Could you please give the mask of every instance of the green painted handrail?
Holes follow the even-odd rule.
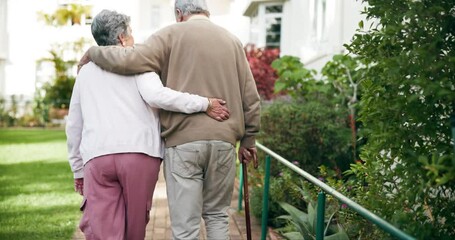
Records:
[[[266,156],[265,168],[266,168],[264,181],[263,200],[262,209],[268,209],[269,199],[270,174],[271,156]],[[261,226],[266,226],[267,226],[268,218],[268,211],[263,211],[262,214],[262,219]],[[262,227],[261,230],[261,240],[265,240],[267,235],[267,229],[266,227]]]
[[[238,207],[238,211],[242,211],[242,207],[243,191],[243,187],[242,189],[243,183],[243,173],[242,175],[243,169],[243,165],[241,164],[239,164],[240,168],[239,169],[239,175],[240,181],[239,186]]]
[[[406,240],[415,240],[415,238],[402,231],[381,218],[363,207],[345,196],[310,174],[301,169],[266,147],[256,141],[257,148],[263,151],[267,154],[280,162],[309,181],[315,185],[319,187],[326,193],[331,195],[358,213],[365,218],[396,238]],[[267,209],[263,209],[263,214],[268,211],[268,207]],[[263,224],[261,228],[267,228],[267,226]],[[263,238],[261,235],[261,239],[265,239],[265,235]]]

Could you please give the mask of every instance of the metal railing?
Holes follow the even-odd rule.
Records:
[[[453,141],[454,153],[455,155],[455,102],[453,105],[453,109],[454,108],[450,119],[452,131],[452,137]]]
[[[272,157],[279,162],[283,164],[310,182],[322,189],[322,190],[318,195],[317,218],[316,229],[316,240],[324,240],[325,203],[326,195],[327,193],[343,203],[366,219],[379,227],[386,232],[399,239],[406,240],[415,240],[415,238],[402,231],[381,218],[363,207],[337,191],[318,179],[311,175],[261,144],[256,141],[256,147],[266,153],[265,168],[262,214],[261,229],[261,239],[265,240],[267,235],[267,227],[268,211],[270,171],[271,159]],[[242,210],[242,197],[243,199],[242,187],[239,188],[238,210]],[[240,174],[240,186],[243,185],[243,178]]]

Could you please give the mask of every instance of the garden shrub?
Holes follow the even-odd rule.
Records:
[[[420,239],[453,239],[455,235],[455,159],[451,120],[455,122],[455,76],[454,72],[455,60],[455,9],[453,0],[397,1],[365,0],[367,6],[364,11],[369,20],[375,20],[368,30],[363,29],[363,21],[358,24],[361,28],[347,47],[361,63],[352,70],[358,73],[353,83],[361,89],[359,103],[342,101],[334,81],[343,82],[338,76],[350,64],[332,65],[341,71],[322,71],[323,79],[314,84],[314,75],[311,70],[307,70],[294,58],[280,58],[286,61],[277,64],[279,78],[274,86],[279,90],[285,90],[291,95],[296,106],[281,105],[273,109],[273,105],[264,110],[263,130],[268,132],[266,136],[262,135],[260,141],[280,154],[289,154],[302,146],[296,144],[292,148],[274,149],[304,139],[305,135],[293,136],[295,122],[286,121],[292,114],[286,114],[286,108],[295,108],[317,106],[324,111],[324,106],[342,112],[350,114],[349,125],[352,130],[352,118],[357,129],[360,118],[365,145],[353,150],[361,152],[360,157],[353,155],[357,161],[348,172],[353,178],[348,181],[352,187],[349,194],[358,202],[401,229]],[[389,235],[359,220],[357,239],[389,239]],[[273,126],[267,124],[270,109],[278,113],[269,115],[278,119]],[[359,118],[352,114],[352,106],[359,109]],[[278,179],[277,169],[271,174]],[[318,144],[318,138],[314,138],[314,144]],[[311,165],[301,166],[304,170]],[[351,88],[352,83],[344,81]],[[277,134],[270,135],[274,130]],[[277,188],[284,187],[277,184]]]
[[[56,81],[50,83],[46,83],[43,87],[45,91],[45,95],[43,101],[44,103],[48,104],[52,107],[58,109],[68,109],[69,107],[72,91],[75,81],[75,77],[63,76],[65,77],[60,77],[54,80]]]
[[[45,59],[40,60],[43,61],[48,61],[53,63],[54,67],[54,72],[55,77],[50,81],[44,84],[43,89],[44,90],[43,103],[47,104],[51,107],[59,109],[68,109],[71,97],[73,86],[75,82],[75,77],[68,74],[70,69],[76,64],[76,60],[65,60],[63,57],[63,52],[69,46],[56,46],[51,50],[49,52],[52,57]]]
[[[314,101],[303,104],[295,101],[277,101],[264,108],[261,119],[262,129],[258,141],[313,175],[318,176],[318,166],[325,165],[337,169],[340,176],[342,171],[347,169],[352,161],[350,149],[350,138],[351,134],[346,118],[345,109],[335,109],[328,107],[328,103],[323,101]],[[277,202],[286,202],[301,209],[306,209],[306,202],[301,199],[297,191],[290,183],[298,181],[301,177],[287,169],[277,161],[273,161],[271,168],[269,223],[273,226],[279,226],[274,219],[279,216],[284,214],[284,210],[279,206]],[[262,194],[262,183],[252,183],[253,205],[260,206],[262,197],[256,194]],[[261,209],[252,209],[256,216],[260,216]],[[264,155],[260,155],[260,159],[264,159]],[[253,179],[262,179],[262,177],[256,177]],[[263,165],[259,171],[263,171]]]
[[[361,83],[363,92],[359,115],[368,139],[360,154],[365,163],[361,166],[354,165],[352,173],[367,184],[358,190],[358,201],[388,221],[419,239],[455,239],[455,165],[454,142],[451,130],[450,117],[455,118],[455,76],[454,72],[455,60],[455,4],[454,0],[396,1],[364,0],[368,4],[365,11],[366,16],[375,22],[368,28],[359,30],[347,48],[370,65],[365,74],[365,80]]]
[[[6,127],[13,126],[16,124],[17,120],[17,103],[16,96],[11,94],[10,101],[11,102],[10,106],[7,106],[6,101],[4,98],[0,98],[0,127]]]
[[[275,97],[274,92],[274,85],[277,78],[276,72],[271,66],[272,62],[279,57],[279,48],[258,48],[252,44],[248,44],[245,48],[246,56],[250,66],[253,76],[255,80],[258,92],[262,99],[267,100],[273,99]]]
[[[319,165],[325,165],[342,170],[347,170],[352,160],[350,153],[350,130],[348,126],[345,109],[332,107],[329,102],[320,99],[320,101],[313,101],[304,103],[296,101],[277,101],[264,109],[262,116],[262,130],[259,140],[263,144],[269,147],[274,151],[303,169],[313,175],[317,175]]]
[[[356,153],[358,142],[356,138],[358,124],[355,117],[360,90],[357,86],[361,78],[364,66],[358,59],[347,56],[338,55],[323,68],[321,79],[315,79],[316,71],[305,68],[298,57],[284,56],[272,63],[278,74],[278,79],[275,84],[275,90],[285,92],[290,98],[280,98],[263,107],[261,119],[261,131],[258,141],[280,155],[314,176],[321,176],[321,169],[328,169],[335,174],[333,178],[343,182],[342,172],[349,169],[350,165],[359,159]],[[306,212],[308,201],[302,198],[295,184],[303,178],[276,161],[272,161],[270,185],[269,224],[275,227],[282,227],[285,223],[276,218],[286,213],[278,202],[285,202]],[[260,217],[262,210],[257,206],[261,206],[262,192],[263,166],[255,174],[252,183],[253,188],[252,193],[253,213]],[[259,152],[261,160],[264,159],[263,153]]]

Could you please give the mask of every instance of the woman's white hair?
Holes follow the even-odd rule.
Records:
[[[194,14],[202,14],[200,13],[206,14],[208,17],[210,14],[209,9],[208,11],[206,0],[175,0],[175,10],[179,9],[182,12],[183,16],[186,16]]]
[[[92,22],[91,27],[91,31],[93,36],[95,40],[99,46],[118,45],[120,42],[119,38],[120,34],[124,34],[125,36],[129,36],[128,27],[130,23],[130,17],[124,14],[118,13],[115,11],[103,10],[95,16]]]

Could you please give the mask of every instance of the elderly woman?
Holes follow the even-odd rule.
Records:
[[[85,197],[81,208],[84,212],[80,223],[80,227],[87,239],[126,239],[131,240],[144,239],[154,190],[163,156],[163,144],[160,135],[159,108],[177,112],[201,114],[205,113],[219,121],[225,120],[229,115],[221,100],[174,91],[163,86],[158,76],[152,72],[129,76],[122,76],[105,71],[93,63],[88,63],[80,71],[74,86],[66,128],[69,157],[69,162],[75,178],[75,190]],[[103,10],[93,20],[91,28],[94,38],[99,46],[116,45],[131,47],[135,42],[131,34],[130,17],[113,11]]]

